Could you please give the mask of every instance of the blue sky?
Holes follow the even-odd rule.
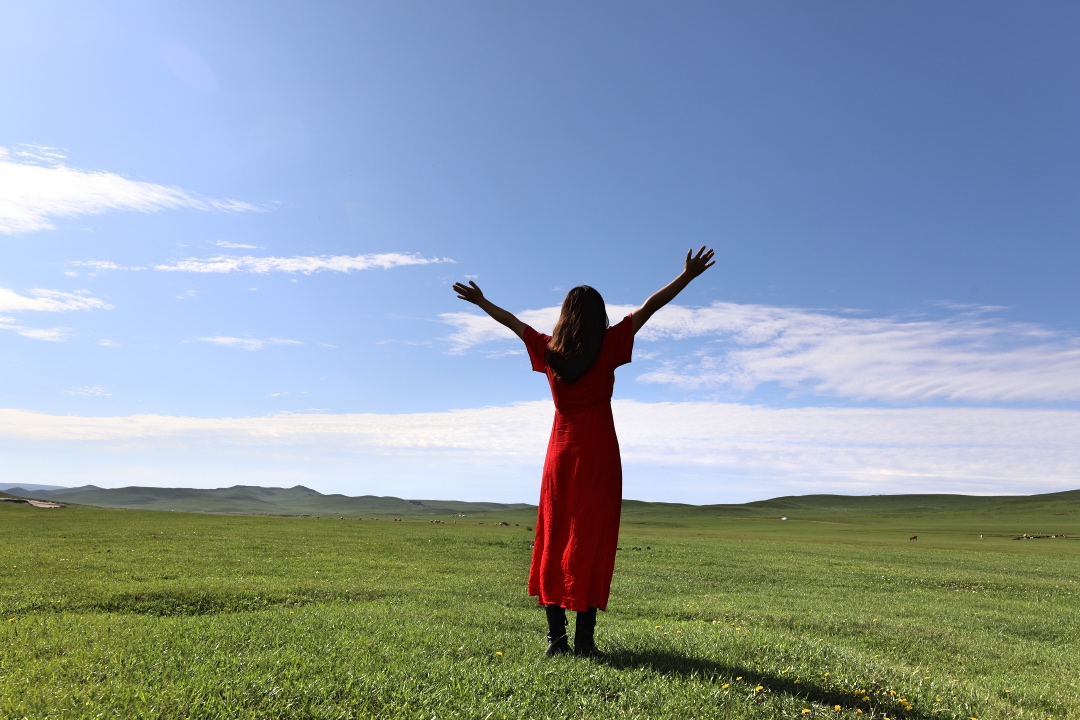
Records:
[[[1080,487],[1080,254],[1079,9],[1074,3],[739,3],[447,4],[85,3],[42,2],[6,8],[0,76],[0,469],[5,481],[70,485],[306,485],[328,492],[535,502],[551,411],[544,378],[530,372],[518,343],[449,292],[453,281],[473,277],[494,301],[549,331],[564,291],[583,282],[599,288],[615,320],[677,274],[687,246],[714,245],[719,261],[638,336],[634,363],[619,371],[615,409],[624,453],[627,497],[707,503],[816,492],[1042,492]]]

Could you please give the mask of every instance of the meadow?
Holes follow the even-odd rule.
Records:
[[[1080,536],[1080,492],[1011,500],[974,498],[792,498],[740,506],[626,504],[611,604],[598,620],[597,643],[610,654],[604,660],[544,657],[544,614],[524,592],[534,514],[531,510],[439,515],[287,518],[78,507],[48,510],[0,502],[0,717],[7,718],[548,718],[1080,718],[1080,541],[1067,538],[1016,540],[1022,533]]]

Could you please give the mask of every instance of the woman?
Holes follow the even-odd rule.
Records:
[[[546,608],[549,629],[547,655],[570,653],[565,610],[577,611],[573,651],[576,656],[602,657],[593,639],[597,609],[606,610],[616,554],[621,507],[621,460],[611,407],[615,368],[631,361],[633,337],[655,312],[676,297],[691,281],[714,264],[714,251],[703,246],[696,254],[688,250],[683,272],[618,324],[609,328],[605,304],[598,291],[588,286],[577,286],[567,294],[552,336],[542,335],[507,311],[489,302],[474,282],[452,286],[459,298],[475,304],[525,341],[533,370],[547,374],[556,410],[545,461],[528,590]]]

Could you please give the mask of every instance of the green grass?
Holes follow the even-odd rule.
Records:
[[[0,502],[0,717],[290,718],[429,717],[1008,718],[1080,718],[1080,540],[1013,540],[1021,532],[1080,535],[1080,503],[1074,493],[1032,499],[945,501],[789,498],[746,506],[694,507],[627,503],[610,609],[598,619],[597,641],[610,655],[603,661],[543,657],[544,615],[524,593],[533,514],[517,510],[433,523],[431,517],[373,520],[257,517],[82,508],[47,510]]]

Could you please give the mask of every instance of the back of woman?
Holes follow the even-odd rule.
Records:
[[[629,314],[622,322],[605,330],[599,354],[591,367],[572,383],[561,382],[550,369],[546,360],[547,349],[552,337],[528,329],[523,339],[528,350],[533,371],[547,374],[556,410],[561,413],[571,414],[603,406],[609,403],[612,396],[615,376],[614,371],[617,367],[630,362],[633,343],[633,334]]]
[[[622,473],[620,451],[610,405],[613,389],[615,368],[630,361],[634,341],[630,316],[603,332],[598,352],[585,371],[568,383],[558,378],[550,362],[552,339],[527,326],[523,336],[534,371],[546,373],[556,408],[544,466],[529,583],[529,594],[538,596],[540,604],[589,613],[590,608],[606,609],[616,554],[621,510]]]
[[[546,374],[556,409],[544,465],[528,590],[545,607],[548,623],[548,655],[571,652],[566,631],[566,609],[578,611],[573,654],[591,657],[603,656],[593,641],[597,609],[606,610],[614,568],[621,511],[622,473],[620,451],[611,409],[615,369],[631,361],[634,335],[656,311],[672,300],[687,284],[713,264],[713,251],[702,247],[696,255],[688,251],[683,273],[611,328],[601,294],[589,286],[577,286],[567,294],[552,336],[539,333],[512,314],[488,301],[475,283],[453,285],[458,297],[477,305],[524,340],[533,370]]]

